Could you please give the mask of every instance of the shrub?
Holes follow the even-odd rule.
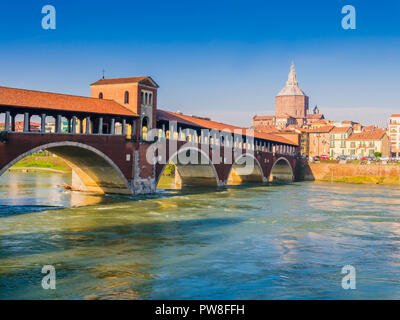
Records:
[[[175,173],[175,165],[173,164],[168,164],[165,169],[164,172],[165,175],[169,176],[173,176]]]

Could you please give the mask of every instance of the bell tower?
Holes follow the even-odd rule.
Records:
[[[92,98],[107,99],[113,100],[130,110],[138,114],[138,120],[135,126],[135,133],[136,137],[144,138],[144,133],[156,127],[157,95],[158,84],[149,76],[144,76],[140,77],[119,78],[107,79],[101,79],[90,85]]]

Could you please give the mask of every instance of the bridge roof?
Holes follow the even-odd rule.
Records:
[[[225,131],[229,131],[234,133],[241,132],[242,135],[246,136],[246,135],[260,139],[281,143],[297,146],[299,145],[289,140],[279,136],[267,133],[261,132],[252,131],[253,134],[248,134],[251,129],[234,126],[198,117],[185,115],[162,110],[157,110],[157,120],[171,121],[175,121],[180,124],[213,130]]]
[[[0,108],[9,107],[29,108],[36,109],[42,109],[58,111],[65,111],[87,113],[107,114],[123,116],[138,117],[137,113],[131,111],[113,100],[101,99],[78,96],[54,93],[21,89],[9,88],[0,86]]]
[[[142,84],[149,85],[153,86],[157,88],[159,87],[158,85],[151,77],[147,76],[138,76],[140,77],[135,77],[115,78],[104,78],[97,81],[91,84],[90,86],[104,85],[115,84],[139,83]]]

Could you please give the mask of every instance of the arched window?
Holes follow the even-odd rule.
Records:
[[[99,94],[99,99],[103,99],[103,93],[101,91]]]
[[[151,104],[152,106],[152,93],[149,93],[149,102],[148,100],[150,106]]]
[[[142,121],[142,137],[145,141],[147,139],[147,135],[148,131],[149,121],[148,117],[144,117]]]
[[[144,104],[144,98],[143,91],[141,91],[141,104]]]
[[[147,105],[148,103],[148,93],[145,93],[145,103],[143,104]]]
[[[129,93],[127,90],[125,93],[124,102],[125,104],[129,104]]]

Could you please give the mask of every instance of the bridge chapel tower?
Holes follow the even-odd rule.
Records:
[[[150,76],[144,76],[142,77],[116,78],[110,79],[101,79],[96,82],[91,84],[91,97],[94,98],[113,100],[130,110],[140,115],[134,129],[135,136],[138,137],[143,138],[143,133],[151,129],[156,127],[157,97],[157,90],[159,87],[155,81]]]

